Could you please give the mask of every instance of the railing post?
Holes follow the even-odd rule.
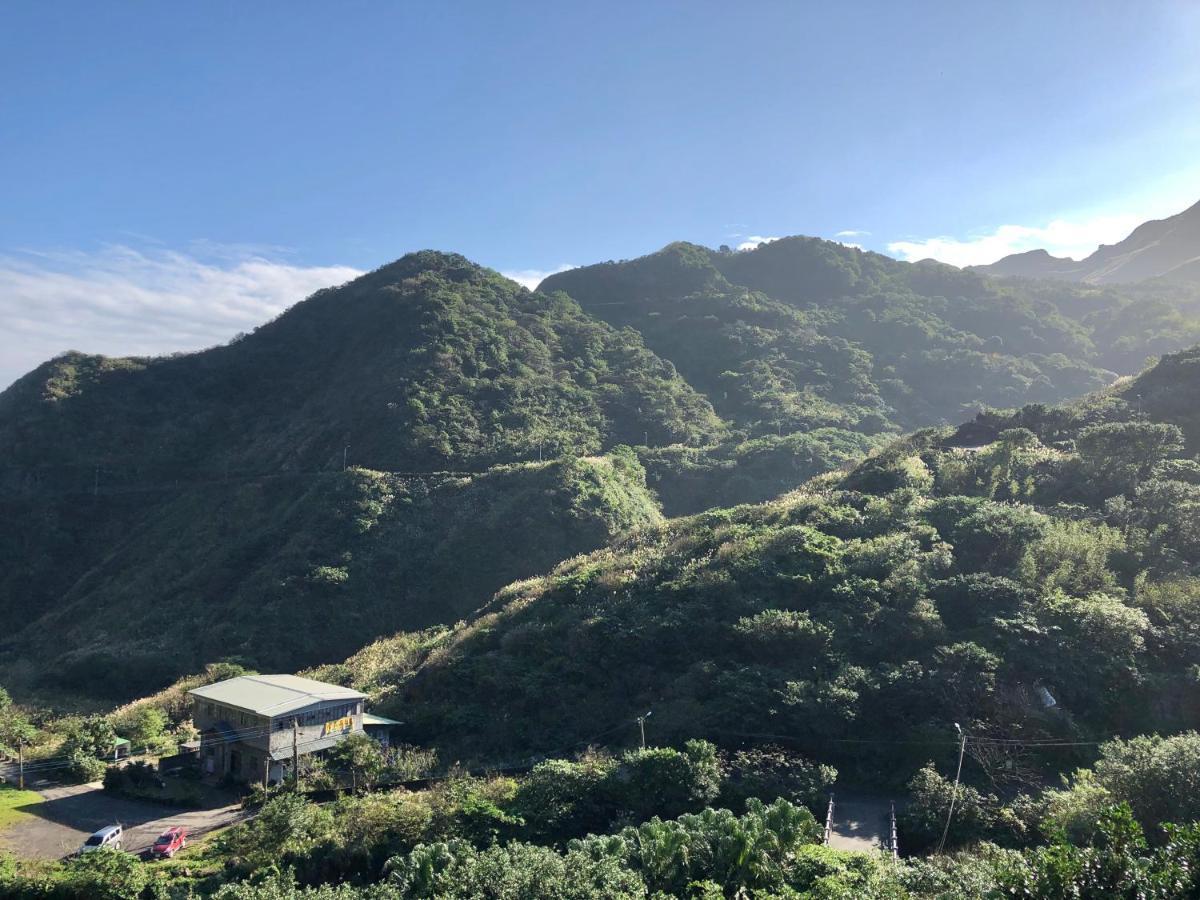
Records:
[[[893,859],[898,861],[898,837],[896,820],[895,805],[893,800],[891,803],[891,827],[890,848]]]

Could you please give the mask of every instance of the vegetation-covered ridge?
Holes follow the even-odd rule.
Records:
[[[584,267],[548,277],[541,289],[566,291],[589,312],[616,325],[637,328],[650,348],[669,361],[742,433],[735,440],[827,429],[867,436],[959,421],[983,408],[1061,402],[1100,388],[1120,374],[1138,371],[1150,356],[1183,348],[1200,338],[1200,288],[1154,282],[1111,289],[1051,282],[1008,282],[929,261],[911,264],[815,238],[792,237],[737,253],[680,243],[635,260]],[[747,484],[739,500],[767,499]],[[776,466],[786,472],[788,452],[781,449]],[[704,508],[685,501],[679,511]]]
[[[5,504],[15,514],[0,524],[0,547],[14,563],[0,572],[0,583],[16,625],[0,643],[0,680],[27,696],[77,692],[85,699],[127,699],[153,690],[213,660],[235,658],[264,671],[286,671],[344,656],[377,635],[455,621],[469,614],[503,584],[547,569],[563,558],[600,546],[616,533],[662,520],[635,456],[619,449],[609,456],[498,466],[476,476],[404,476],[362,469],[183,489],[166,494],[148,507],[138,494],[84,500],[71,518],[47,511],[35,498]]]
[[[1200,465],[1167,410],[1191,408],[1170,398],[1196,393],[1195,351],[1172,356],[1125,387],[1074,406],[985,415],[962,430],[928,430],[894,443],[845,475],[828,475],[777,501],[670,521],[558,566],[549,575],[508,586],[481,615],[454,629],[388,639],[323,672],[369,690],[409,723],[410,737],[464,756],[512,757],[585,745],[601,734],[633,736],[633,718],[653,708],[652,730],[660,740],[774,735],[815,756],[870,774],[911,772],[924,757],[954,752],[954,722],[975,736],[1075,744],[1120,734],[1179,730],[1193,723],[1198,699],[1192,668],[1199,663]],[[1061,770],[1075,751],[1034,752],[1027,764],[1040,772]],[[1058,704],[1047,709],[1042,687]]]
[[[350,461],[373,469],[396,471],[479,468],[490,464],[600,451],[619,443],[661,444],[712,439],[722,428],[706,400],[688,387],[669,365],[646,350],[635,333],[614,329],[581,312],[569,298],[536,294],[456,254],[417,252],[339,287],[321,291],[232,344],[198,353],[151,359],[113,359],[70,353],[42,365],[0,395],[0,445],[10,472],[9,483],[55,477],[57,466],[84,470],[79,485],[87,486],[97,465],[104,485],[167,477],[171,480],[340,468],[348,446]]]
[[[154,359],[110,359],[72,354],[53,359],[0,394],[0,552],[0,603],[19,623],[0,645],[0,676],[23,697],[38,686],[128,699],[214,659],[232,656],[259,667],[288,669],[341,657],[376,635],[460,619],[508,581],[536,573],[659,514],[635,459],[599,456],[623,444],[709,444],[725,431],[710,404],[628,330],[617,330],[584,313],[568,297],[536,294],[455,254],[414,253],[343,286],[319,292],[240,340],[201,353]],[[278,639],[279,621],[290,621],[287,640]]]

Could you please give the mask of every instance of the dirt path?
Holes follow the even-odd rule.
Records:
[[[76,851],[87,836],[105,825],[120,823],[125,829],[123,849],[136,853],[146,850],[158,835],[169,826],[182,825],[194,836],[240,820],[245,815],[238,805],[232,805],[209,809],[181,809],[106,794],[97,784],[46,787],[38,790],[42,802],[22,808],[30,816],[0,831],[0,846],[20,856],[32,858],[60,858]]]

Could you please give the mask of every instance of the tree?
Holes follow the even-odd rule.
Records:
[[[64,873],[64,880],[74,891],[77,897],[94,898],[98,900],[139,900],[154,880],[147,866],[131,854],[109,848],[101,848],[93,852],[80,856],[69,863]]]
[[[81,720],[71,720],[68,726],[66,737],[61,749],[70,761],[68,772],[79,781],[94,781],[103,775],[107,759],[112,757],[117,736],[112,724],[104,716],[90,716]]]
[[[102,716],[90,716],[83,719],[72,720],[67,724],[66,738],[62,746],[63,752],[68,754],[77,750],[99,759],[111,757],[117,737],[116,731],[108,720]]]
[[[142,747],[148,752],[152,745],[158,744],[165,734],[165,730],[169,720],[166,713],[157,707],[151,706],[140,706],[123,726],[122,731],[135,747]]]
[[[1129,494],[1163,462],[1183,449],[1184,443],[1182,432],[1177,425],[1145,422],[1112,422],[1083,428],[1076,439],[1076,446],[1085,474],[1090,477],[1098,490],[1107,491],[1107,496],[1120,493]]]
[[[812,762],[799,755],[777,746],[765,746],[736,751],[726,765],[728,776],[722,786],[721,803],[735,809],[742,807],[750,797],[769,802],[781,797],[793,803],[812,808],[819,806],[837,777],[837,770],[830,766]]]
[[[4,688],[0,686],[0,754],[9,755],[16,755],[20,746],[29,742],[36,735],[36,730],[22,711],[14,705],[9,694]]]
[[[248,871],[278,863],[287,855],[294,856],[306,852],[329,835],[333,822],[332,813],[295,793],[283,793],[267,801],[258,816],[251,822],[234,827],[222,837],[223,848],[239,861]]]
[[[631,815],[634,821],[644,820],[652,815],[675,816],[688,811],[700,809],[717,796],[720,790],[721,770],[715,747],[707,741],[692,740],[686,743],[684,752],[669,748],[649,748],[627,753],[622,757],[619,769],[610,776],[611,791],[619,800],[621,807]]]
[[[1150,829],[1164,822],[1189,822],[1200,819],[1200,734],[1191,731],[1169,737],[1152,735],[1112,741],[1100,746],[1100,757],[1094,767],[1097,782],[1109,791],[1115,800],[1128,803],[1137,819]]]
[[[530,835],[543,840],[557,840],[605,830],[613,814],[611,801],[607,795],[607,783],[617,764],[608,756],[589,754],[578,761],[550,760],[540,763],[520,782],[514,803],[515,810],[525,821]]]
[[[960,784],[956,791],[953,783],[939,774],[931,762],[914,775],[907,786],[911,801],[898,818],[901,845],[913,852],[933,846],[942,833],[953,801],[954,811],[948,836],[950,846],[958,846],[983,838],[995,826],[998,801],[995,796],[985,796],[969,785]]]
[[[1156,851],[1150,852],[1143,831],[1126,804],[1111,806],[1101,814],[1094,839],[1088,845],[1076,846],[1060,836],[1052,845],[1000,859],[997,867],[998,885],[994,896],[1034,897],[1052,900],[1103,900],[1109,898],[1189,898],[1197,896],[1196,870],[1199,830],[1196,825],[1170,829],[1171,843]]]
[[[368,735],[362,732],[349,735],[328,752],[331,769],[350,774],[352,791],[357,792],[360,787],[369,791],[378,781],[386,766],[386,757],[380,744]]]

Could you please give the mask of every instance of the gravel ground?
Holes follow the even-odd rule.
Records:
[[[76,852],[88,835],[107,825],[118,823],[125,827],[123,850],[138,853],[148,849],[158,835],[169,826],[180,825],[188,829],[189,835],[197,835],[240,820],[246,815],[237,804],[208,809],[176,809],[168,806],[108,795],[96,784],[83,785],[34,787],[43,799],[42,803],[23,808],[31,816],[0,831],[0,846],[20,856],[32,858],[57,859]]]

